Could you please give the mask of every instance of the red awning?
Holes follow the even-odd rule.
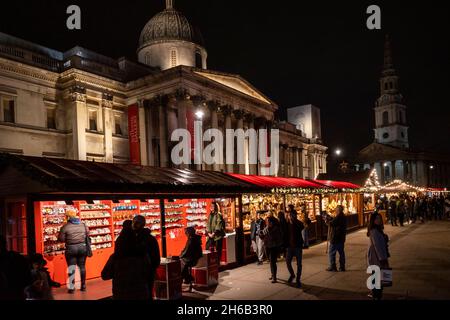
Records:
[[[340,190],[345,189],[361,189],[362,187],[358,185],[352,183],[339,181],[323,180],[313,180],[313,181],[326,186],[328,187],[335,188]]]
[[[322,189],[325,187],[318,183],[298,178],[270,177],[272,176],[260,176],[252,175],[234,174],[228,173],[228,175],[238,179],[255,185],[259,187],[270,188],[299,188]]]

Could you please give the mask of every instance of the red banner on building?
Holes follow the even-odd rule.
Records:
[[[130,156],[130,160],[131,164],[137,165],[141,165],[140,152],[139,127],[139,109],[137,105],[132,105],[128,107],[128,124],[129,138]]]

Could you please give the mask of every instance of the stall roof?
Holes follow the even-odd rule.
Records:
[[[365,186],[368,180],[370,179],[372,171],[370,170],[365,170],[363,171],[352,171],[346,172],[324,173],[320,174],[317,178],[318,181],[322,180],[323,181],[343,181],[351,183],[362,186]]]
[[[361,186],[348,182],[339,181],[325,180],[313,180],[313,181],[331,188],[335,188],[339,190],[348,189],[352,189],[354,190],[363,188]]]
[[[247,182],[263,188],[298,188],[319,189],[323,189],[324,187],[322,184],[311,181],[298,178],[270,177],[272,176],[260,176],[252,175],[234,174],[228,173],[229,176],[239,179],[239,180]]]
[[[116,164],[58,159],[5,154],[0,154],[0,195],[8,193],[17,194],[49,192],[84,193],[90,192],[97,193],[171,193],[175,194],[186,193],[200,194],[204,193],[221,195],[230,194],[237,194],[243,192],[256,192],[260,190],[254,185],[219,172],[203,172],[181,169],[161,168],[123,164]]]

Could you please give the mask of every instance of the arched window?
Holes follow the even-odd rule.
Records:
[[[386,112],[383,112],[382,116],[383,126],[387,126],[389,123],[389,115],[388,111],[384,111]]]
[[[174,48],[172,48],[170,52],[170,61],[171,67],[176,67],[178,65],[177,56],[177,50]]]
[[[384,89],[387,90],[388,90],[388,84],[386,81],[384,84]]]

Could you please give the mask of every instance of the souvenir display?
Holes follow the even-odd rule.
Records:
[[[91,244],[96,246],[90,246],[93,251],[103,248],[108,248],[112,247],[112,222],[111,207],[107,204],[102,203],[98,202],[94,202],[94,204],[80,204],[80,216],[81,220],[89,229]]]
[[[185,204],[186,212],[187,227],[194,227],[199,235],[206,235],[206,229],[209,211],[211,208],[211,202],[203,200],[192,199],[191,201]]]
[[[114,236],[114,241],[117,239],[122,229],[123,222],[127,220],[133,220],[134,217],[140,214],[139,205],[141,201],[137,200],[135,201],[125,201],[117,204],[113,204],[113,209],[112,207],[113,214]]]
[[[141,202],[140,207],[140,215],[146,217],[146,223],[147,227],[152,231],[152,235],[159,239],[160,235],[161,235],[160,230],[161,226],[160,225],[161,221],[161,217],[159,200],[147,200],[147,202]]]
[[[55,202],[50,202],[41,206],[41,210],[43,227],[42,231],[43,241],[43,251],[44,255],[53,256],[57,255],[64,254],[65,247],[64,243],[58,242],[58,237],[61,227],[65,224],[67,220],[65,215],[67,210],[78,212],[74,206],[69,206],[61,203]]]

